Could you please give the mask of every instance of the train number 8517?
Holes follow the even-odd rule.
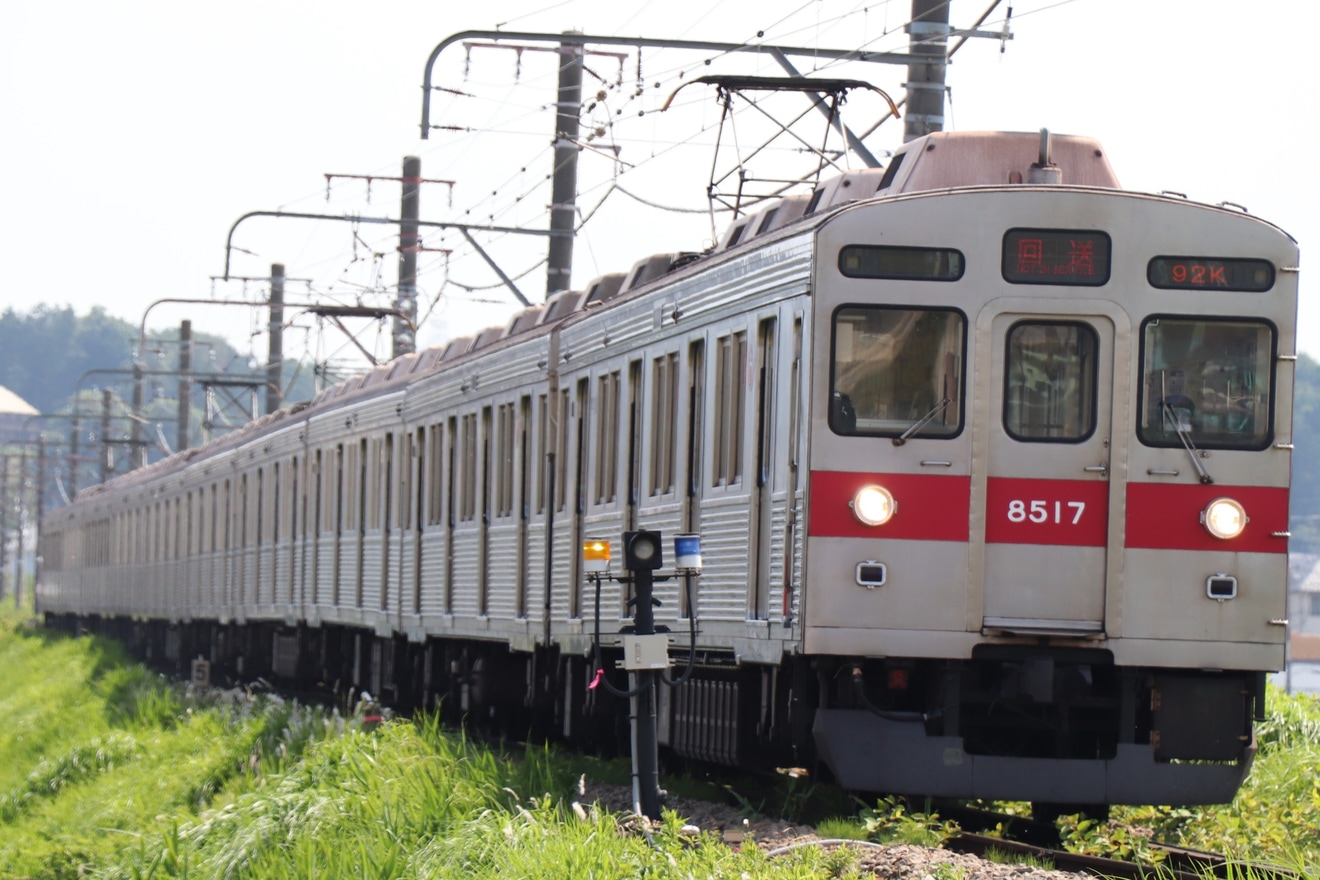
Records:
[[[1018,523],[1027,522],[1040,524],[1045,523],[1077,525],[1081,520],[1087,504],[1083,501],[1053,501],[1051,510],[1051,502],[1044,500],[1025,501],[1020,499],[1013,499],[1008,502],[1007,517],[1010,522]]]

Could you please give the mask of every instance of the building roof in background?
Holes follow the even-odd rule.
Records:
[[[1293,592],[1320,592],[1320,555],[1304,553],[1290,553],[1288,557],[1289,569],[1289,589]]]
[[[0,386],[0,415],[19,415],[26,416],[38,414],[38,410],[19,396],[3,386]]]

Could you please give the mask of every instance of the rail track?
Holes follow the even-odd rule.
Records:
[[[1294,870],[1266,863],[1230,859],[1225,856],[1157,843],[1151,843],[1151,850],[1164,854],[1164,859],[1154,865],[1081,854],[978,834],[964,833],[952,838],[943,845],[949,850],[985,857],[995,852],[1014,858],[1030,859],[1053,865],[1055,870],[1092,874],[1101,877],[1140,880],[1155,878],[1178,880],[1205,880],[1210,876],[1224,879],[1250,877],[1260,880],[1302,880],[1303,875]]]

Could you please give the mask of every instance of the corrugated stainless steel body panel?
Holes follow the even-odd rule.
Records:
[[[391,576],[388,582],[388,594],[386,598],[386,607],[396,620],[401,620],[404,614],[418,614],[413,595],[413,586],[415,579],[416,560],[414,554],[416,533],[411,529],[395,529],[391,530],[390,540],[389,561]]]
[[[332,593],[332,601],[327,610],[325,619],[335,621],[353,618],[340,616],[341,609],[352,609],[358,606],[358,590],[360,570],[359,561],[359,549],[362,539],[355,533],[348,533],[339,535],[338,544],[338,581]]]
[[[457,523],[453,531],[451,599],[451,611],[457,617],[473,620],[477,617],[479,604],[480,524],[476,518],[469,521]]]
[[[428,617],[441,614],[445,611],[444,597],[445,565],[445,556],[447,544],[447,536],[443,527],[437,525],[423,532],[422,542],[421,561],[422,572],[421,577],[422,614]]]
[[[516,619],[517,590],[521,583],[521,574],[518,569],[517,543],[518,527],[516,522],[510,517],[494,521],[488,528],[486,614],[494,621],[512,621]]]
[[[697,613],[704,626],[709,627],[719,622],[744,621],[749,617],[748,601],[750,527],[748,501],[746,495],[732,495],[719,498],[706,498],[702,506],[701,519],[702,553],[704,565],[697,602]]]
[[[249,595],[251,607],[250,616],[269,617],[273,615],[274,597],[274,571],[275,567],[274,546],[266,541],[253,550],[256,561],[256,580]]]
[[[271,600],[280,615],[285,617],[292,605],[295,580],[295,574],[292,557],[293,543],[292,539],[283,538],[272,545],[272,585]]]
[[[336,577],[338,570],[337,549],[339,540],[335,532],[320,532],[316,550],[318,558],[316,583],[312,603],[317,610],[318,617],[335,604],[336,598]]]
[[[385,537],[381,529],[367,529],[362,539],[362,570],[360,578],[361,589],[359,607],[375,611],[383,608],[381,588],[383,575],[384,545]]]
[[[701,647],[739,651],[750,639],[764,643],[755,653],[761,659],[775,659],[795,636],[790,630],[771,638],[762,625],[748,626],[748,616],[763,613],[772,588],[758,605],[749,594],[754,469],[757,444],[755,366],[761,321],[775,321],[777,367],[785,378],[790,374],[793,321],[805,319],[811,260],[811,237],[802,233],[659,282],[636,297],[575,318],[562,327],[560,345],[560,384],[575,400],[577,383],[586,378],[593,406],[601,375],[619,372],[622,407],[628,404],[630,365],[640,361],[643,385],[650,387],[653,358],[670,352],[677,355],[686,372],[691,343],[701,341],[705,354],[702,370],[711,373],[717,340],[732,333],[746,334],[748,367],[743,446],[744,483],[731,488],[712,488],[708,446],[714,395],[708,387],[703,398],[700,484],[694,505],[707,568],[695,586]],[[636,525],[666,530],[667,538],[684,530],[682,509],[675,496],[652,501],[641,485]],[[581,527],[582,535],[616,538],[625,528],[624,511],[589,505]],[[580,625],[562,622],[570,586],[556,582],[552,633],[566,649],[581,645]],[[787,517],[788,495],[767,491],[763,505],[770,527],[763,539],[770,553],[777,553],[775,534]],[[678,582],[657,584],[662,605],[657,618],[680,630]],[[767,466],[770,487],[786,483],[787,444],[772,440]],[[601,591],[603,618],[623,605],[617,586],[606,584]],[[789,386],[784,381],[773,389],[777,406],[769,418],[788,412]],[[640,415],[643,472],[651,450],[646,411]],[[572,515],[556,520],[557,544],[568,544],[572,530]],[[580,611],[589,621],[594,594],[585,584]],[[627,434],[625,425],[619,440],[621,467],[626,463]],[[806,385],[798,389],[800,412],[806,412]],[[787,427],[777,425],[769,434],[777,438]],[[687,424],[684,388],[681,425]],[[555,575],[572,571],[565,555],[566,562]],[[776,569],[773,562],[768,567],[772,584]],[[555,551],[576,553],[576,546]]]

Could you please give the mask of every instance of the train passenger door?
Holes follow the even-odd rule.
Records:
[[[985,493],[983,626],[990,631],[1071,635],[1103,634],[1111,501],[1109,476],[1115,391],[1115,322],[1105,314],[1062,314],[1053,300],[1048,315],[1019,312],[986,313],[978,322],[979,350],[992,352],[987,387],[982,387],[977,415],[988,440]]]
[[[776,322],[774,318],[766,318],[759,323],[756,374],[756,399],[755,480],[752,490],[751,514],[752,522],[749,581],[751,587],[749,599],[748,618],[762,620],[768,619],[768,605],[772,510],[774,447],[777,430],[775,414],[777,353],[776,346]]]

